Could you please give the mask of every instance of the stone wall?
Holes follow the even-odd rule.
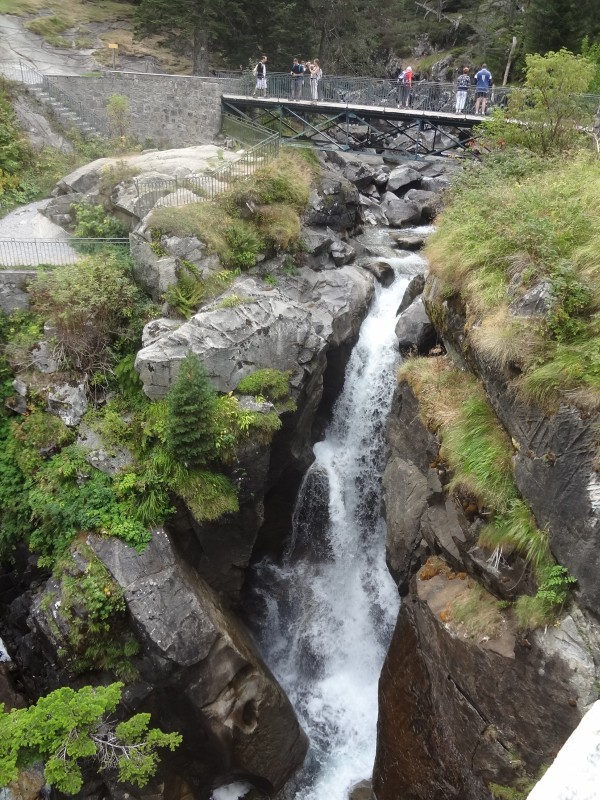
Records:
[[[129,127],[131,134],[141,141],[150,140],[154,145],[162,148],[203,144],[212,142],[221,125],[221,96],[225,90],[233,88],[229,79],[177,76],[154,74],[108,72],[94,77],[72,76],[50,76],[50,82],[96,115],[106,120],[106,104],[111,95],[122,95],[128,98],[130,113]]]

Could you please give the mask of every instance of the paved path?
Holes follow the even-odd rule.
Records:
[[[49,199],[34,202],[16,209],[0,220],[0,266],[36,266],[40,264],[49,264],[58,265],[77,261],[78,255],[68,243],[68,235],[64,229],[50,221],[40,211],[49,203]]]

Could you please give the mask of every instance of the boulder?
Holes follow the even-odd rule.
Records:
[[[421,208],[414,202],[397,198],[393,193],[388,191],[382,196],[381,207],[391,227],[402,227],[406,225],[416,224],[421,221]]]
[[[385,214],[381,207],[379,199],[376,200],[361,194],[359,201],[363,211],[364,221],[371,225],[380,225],[387,226],[389,223]]]
[[[372,783],[367,780],[363,780],[353,786],[349,795],[349,800],[373,800]]]
[[[76,427],[80,422],[87,409],[88,405],[84,384],[74,386],[67,384],[62,385],[54,387],[48,392],[47,399],[47,408],[48,412],[60,417],[65,424],[70,427]]]
[[[191,350],[201,358],[215,386],[219,391],[228,392],[235,388],[241,379],[258,368],[269,367],[282,370],[292,369],[297,376],[312,370],[323,346],[321,338],[314,333],[310,312],[297,303],[283,296],[280,291],[262,286],[252,279],[243,281],[243,295],[252,297],[255,302],[228,308],[203,309],[177,329],[139,351],[136,360],[136,367],[144,384],[144,392],[153,399],[163,397],[176,378],[181,360]]]
[[[415,203],[419,207],[422,219],[426,221],[432,220],[438,212],[440,207],[440,201],[439,196],[435,192],[418,189],[410,189],[404,196],[405,200]]]
[[[155,253],[150,243],[139,233],[129,233],[130,248],[133,265],[133,273],[135,281],[149,294],[155,302],[159,302],[169,287],[177,284],[177,265],[175,257],[169,256],[160,256]]]
[[[31,351],[31,357],[32,365],[40,372],[44,374],[52,374],[59,371],[60,365],[54,354],[54,349],[48,341],[43,340],[33,347]]]
[[[379,260],[377,261],[362,262],[361,266],[375,276],[379,283],[386,287],[392,284],[395,278],[394,268],[386,261]]]
[[[425,286],[425,273],[419,273],[412,277],[407,286],[397,312],[398,315],[405,311],[413,302],[418,296],[422,294]]]
[[[49,788],[46,784],[43,767],[40,763],[20,770],[17,780],[5,787],[0,789],[0,800],[39,800],[47,795]]]
[[[421,297],[419,297],[404,311],[399,316],[395,331],[399,341],[399,348],[401,353],[412,351],[422,354],[426,353],[436,344],[437,334],[430,320]]]
[[[82,194],[74,192],[69,194],[61,195],[51,198],[47,204],[40,209],[41,213],[53,222],[62,227],[67,227],[75,222],[73,210],[73,206],[86,201],[86,197]]]
[[[325,252],[328,252],[330,247],[336,239],[334,232],[327,228],[325,231],[319,229],[315,230],[305,226],[302,228],[301,237],[306,253],[310,255],[319,255]]]
[[[395,168],[390,172],[387,183],[387,192],[396,192],[401,189],[421,182],[421,173],[410,167],[402,165]]]
[[[145,347],[157,341],[163,336],[168,334],[178,329],[182,323],[181,320],[177,320],[168,318],[159,318],[149,321],[144,327],[142,334],[142,346]]]
[[[393,232],[390,234],[399,249],[414,251],[420,250],[423,246],[426,240],[426,235],[395,233]]]
[[[185,734],[183,747],[191,760],[206,758],[206,743],[208,734],[214,759],[212,767],[214,775],[224,770],[259,782],[270,793],[279,790],[304,759],[307,741],[287,697],[264,664],[254,645],[242,626],[223,606],[208,585],[188,566],[180,561],[166,532],[158,529],[143,554],[113,538],[88,537],[88,543],[122,589],[132,625],[143,647],[141,669],[148,685],[145,701],[163,725],[181,730]]]
[[[331,170],[325,169],[321,175],[318,187],[311,192],[308,210],[304,213],[305,224],[309,226],[327,226],[337,232],[354,230],[361,221],[362,217],[359,201],[359,194],[357,188],[343,177]]]
[[[27,290],[28,283],[36,278],[37,274],[34,270],[15,270],[5,269],[0,271],[0,310],[8,315],[18,310],[29,310],[29,294]]]

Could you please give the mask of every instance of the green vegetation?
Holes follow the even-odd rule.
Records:
[[[42,604],[48,624],[56,639],[61,645],[61,653],[72,673],[77,674],[94,670],[109,670],[123,680],[135,680],[137,673],[130,663],[130,658],[138,652],[138,644],[128,629],[125,620],[126,607],[123,592],[91,549],[82,541],[78,541],[57,563],[53,574],[58,586],[58,592],[45,595]],[[54,617],[55,614],[67,622],[66,633],[62,632]],[[85,567],[80,566],[83,560]]]
[[[71,27],[70,23],[60,16],[54,15],[39,17],[26,22],[25,27],[32,32],[41,36],[50,44],[57,47],[70,47],[70,42],[59,35],[67,30]]]
[[[597,199],[600,192],[600,161],[584,154],[570,160],[546,164],[542,171],[538,158],[511,156],[512,171],[517,180],[506,181],[506,167],[497,168],[498,160],[492,159],[458,183],[426,249],[433,273],[444,282],[446,296],[459,295],[469,308],[470,338],[476,348],[494,362],[516,368],[520,374],[512,380],[524,397],[551,411],[566,397],[586,410],[600,405],[600,270],[596,256],[600,245],[600,224],[597,212]],[[548,311],[544,316],[518,317],[510,312],[510,303],[544,281],[549,286]]]
[[[213,419],[216,400],[216,393],[201,362],[195,354],[189,353],[181,363],[177,378],[169,393],[167,407],[166,438],[169,449],[175,458],[191,468],[205,466],[214,451],[214,438],[215,434]]]
[[[97,205],[89,202],[83,202],[73,205],[75,214],[76,226],[73,235],[79,238],[121,238],[127,236],[127,230],[122,223],[118,221],[115,217],[107,213],[101,205]]]
[[[149,728],[151,714],[138,714],[117,724],[113,716],[121,700],[123,684],[114,683],[104,687],[85,686],[77,691],[67,687],[60,688],[41,698],[29,708],[6,712],[0,703],[0,786],[6,786],[18,778],[19,769],[43,761],[46,782],[64,794],[78,794],[83,784],[82,761],[92,759],[103,770],[118,770],[118,780],[144,787],[155,772],[159,762],[157,749],[164,748],[174,751],[181,742],[181,736],[176,733],[167,734],[156,728]]]
[[[110,133],[113,138],[125,140],[128,134],[129,124],[129,101],[127,97],[118,94],[114,94],[109,97],[106,106],[106,112],[108,120]]]
[[[216,253],[225,268],[245,270],[254,266],[261,252],[275,253],[281,251],[298,249],[300,245],[300,216],[308,202],[314,170],[306,161],[291,154],[284,154],[269,164],[256,170],[250,178],[234,182],[229,190],[217,198],[216,203],[199,203],[177,208],[159,208],[152,212],[149,224],[157,241],[163,233],[180,237],[195,236],[205,242],[210,252]],[[188,277],[180,274],[180,284],[167,300],[185,316],[189,306],[194,306],[206,298],[207,294]]]
[[[237,393],[252,395],[259,398],[264,398],[276,404],[280,410],[295,410],[295,404],[291,403],[290,392],[290,380],[293,374],[289,371],[284,372],[271,368],[266,368],[255,371],[241,380],[237,387]]]
[[[239,270],[221,270],[217,272],[213,272],[202,278],[195,265],[184,259],[179,259],[177,266],[177,283],[169,287],[164,298],[171,308],[184,318],[188,318],[196,312],[201,304],[221,294],[232,282],[239,273]]]
[[[482,546],[492,550],[498,546],[507,552],[518,551],[532,566],[539,587],[535,597],[520,598],[517,604],[518,615],[522,625],[532,627],[546,623],[554,618],[566,600],[569,588],[574,581],[561,566],[556,565],[550,551],[547,533],[538,528],[529,508],[519,496],[512,469],[512,444],[489,405],[483,389],[473,376],[452,366],[445,357],[408,359],[400,369],[399,378],[407,381],[418,399],[424,423],[439,436],[441,442],[440,455],[453,473],[448,488],[474,500],[488,521],[481,531],[479,541]]]
[[[523,89],[513,89],[510,95],[506,115],[507,122],[503,120],[502,112],[498,111],[490,122],[484,122],[484,129],[489,129],[491,137],[500,138],[507,144],[527,147],[531,150],[545,155],[564,151],[586,141],[586,136],[578,129],[589,124],[596,109],[587,107],[580,95],[585,93],[594,76],[595,68],[591,61],[581,56],[575,56],[564,48],[558,52],[549,52],[545,55],[526,55],[526,77]],[[513,124],[515,119],[519,120],[520,125]]]

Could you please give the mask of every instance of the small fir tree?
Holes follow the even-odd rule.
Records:
[[[174,456],[189,468],[197,468],[206,464],[214,453],[215,435],[214,415],[216,400],[216,393],[200,360],[195,354],[189,353],[183,361],[176,381],[168,396],[167,442]]]
[[[115,683],[105,687],[84,687],[77,691],[66,686],[50,693],[28,708],[4,712],[4,706],[0,703],[0,786],[4,787],[16,780],[20,769],[39,761],[44,761],[44,773],[47,783],[65,794],[76,794],[82,788],[83,778],[80,762],[84,759],[94,759],[101,769],[118,770],[119,779],[143,787],[155,772],[158,764],[157,748],[166,747],[173,751],[181,743],[181,736],[176,733],[165,734],[158,728],[149,729],[150,714],[138,714],[120,723],[107,717],[114,713],[121,699],[122,683]]]

